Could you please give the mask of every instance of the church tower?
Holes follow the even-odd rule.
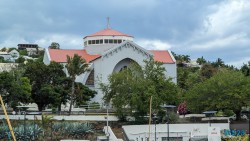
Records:
[[[93,34],[85,36],[83,39],[84,45],[84,49],[86,49],[87,53],[92,55],[101,54],[107,50],[120,44],[125,41],[133,41],[134,37],[129,35],[110,28],[108,24],[107,27],[107,28],[103,30],[97,32]]]

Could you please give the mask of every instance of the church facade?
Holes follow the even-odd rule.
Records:
[[[114,72],[120,71],[128,66],[131,62],[135,62],[141,66],[144,66],[144,61],[152,57],[157,61],[162,62],[166,70],[165,75],[171,78],[174,83],[176,83],[176,78],[177,74],[176,69],[176,61],[170,51],[166,50],[147,50],[133,42],[134,37],[115,30],[110,28],[105,29],[90,35],[84,37],[83,39],[84,49],[46,49],[43,60],[45,64],[49,64],[52,60],[53,61],[66,65],[67,55],[71,56],[71,57],[77,54],[86,60],[89,65],[90,71],[87,72],[77,77],[75,81],[80,82],[99,93],[91,100],[102,103],[102,99],[103,95],[101,89],[100,91],[98,83],[108,83],[108,76]],[[67,73],[66,68],[65,71]]]

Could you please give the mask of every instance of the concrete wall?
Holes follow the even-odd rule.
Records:
[[[182,138],[183,138],[183,141],[187,141],[192,137],[207,137],[208,133],[208,129],[209,125],[207,124],[202,124],[204,123],[200,124],[170,124],[169,126],[169,137]],[[151,131],[150,137],[150,141],[154,141],[155,139],[155,125],[129,125],[127,126],[122,126],[123,129],[125,133],[129,140],[140,141],[146,141],[146,140],[149,136],[149,126]],[[157,124],[156,127],[156,133],[157,141],[162,141],[162,138],[165,137],[165,138],[168,137],[167,132],[168,134],[168,131],[167,124]],[[210,126],[215,127],[220,127],[221,130],[228,129],[229,129],[229,123],[214,123]]]

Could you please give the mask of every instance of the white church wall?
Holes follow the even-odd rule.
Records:
[[[109,54],[108,55],[101,58],[102,60],[102,66],[106,67],[105,68],[100,74],[102,74],[102,81],[103,83],[107,83],[108,81],[108,75],[109,75],[114,72],[113,71],[116,65],[117,64],[124,59],[129,58],[133,60],[141,66],[144,66],[144,64],[143,60],[148,59],[149,59],[149,56],[148,56],[139,50],[132,48],[134,47],[129,46],[127,47],[123,47],[120,49]]]
[[[166,71],[165,72],[165,76],[172,78],[172,81],[176,84],[177,83],[177,79],[176,76],[177,78],[176,64],[163,64],[164,68],[165,66]]]
[[[118,46],[118,44],[112,44],[106,45],[102,44],[100,45],[96,45],[86,46],[85,48],[88,54],[97,55],[95,54],[100,54],[105,51],[116,46]]]
[[[101,82],[104,83],[108,83],[108,76],[113,73],[114,70],[117,64],[121,61],[127,58],[131,59],[137,63],[142,66],[144,66],[144,64],[143,60],[148,59],[149,59],[149,56],[139,50],[136,49],[130,46],[126,46],[128,47],[123,47],[112,53],[108,54],[108,55],[94,61],[95,77],[95,85],[96,91],[99,93],[91,100],[99,102],[103,102],[102,100],[103,94],[101,90],[99,89],[99,85],[97,85]]]
[[[43,59],[44,64],[49,65],[50,63],[50,58],[48,49],[45,49],[45,51]]]

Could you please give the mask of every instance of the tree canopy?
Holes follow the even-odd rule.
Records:
[[[198,113],[209,110],[233,110],[235,114],[236,112],[237,118],[240,118],[240,113],[243,106],[249,105],[250,99],[250,88],[249,90],[250,84],[250,80],[249,78],[244,76],[241,72],[225,69],[223,69],[209,79],[208,79],[202,82],[204,83],[199,83],[192,88],[186,93],[185,97],[187,101],[189,110]]]
[[[81,58],[82,57],[76,54],[75,53],[73,57],[67,56],[67,62],[66,66],[65,66],[67,70],[72,83],[70,99],[70,101],[69,116],[71,113],[71,111],[74,100],[75,92],[75,83],[72,82],[75,82],[76,76],[82,74],[87,71],[88,71],[88,64],[87,64],[85,59]]]
[[[152,107],[156,112],[160,107],[160,105],[165,104],[176,104],[178,100],[177,92],[178,93],[177,87],[170,79],[165,77],[164,73],[165,69],[162,67],[162,63],[156,62],[151,59],[149,61],[145,61],[145,65],[142,69],[138,64],[134,64],[120,72],[111,74],[109,77],[109,84],[100,83],[101,89],[104,93],[104,100],[108,103],[110,101],[115,109],[117,115],[120,119],[124,119],[126,115],[134,116],[137,121],[144,121],[143,117],[147,115],[149,110],[149,105],[150,97],[153,97]]]
[[[39,112],[40,111],[46,106],[50,104],[58,104],[61,99],[59,99],[60,95],[60,94],[55,91],[56,87],[60,84],[58,81],[63,78],[67,76],[66,75],[63,71],[63,66],[55,62],[51,62],[48,66],[43,63],[44,62],[34,61],[35,62],[30,62],[26,64],[25,69],[25,76],[26,76],[30,79],[32,86],[32,97],[33,101],[38,105]]]
[[[60,44],[56,42],[52,42],[50,46],[48,47],[51,49],[60,49]]]
[[[21,103],[26,104],[32,101],[31,100],[30,95],[31,97],[31,87],[29,79],[26,77],[20,76],[18,71],[12,71],[10,72],[1,72],[0,75],[0,93],[2,96],[4,101],[11,107],[15,109],[17,105],[18,105]]]

